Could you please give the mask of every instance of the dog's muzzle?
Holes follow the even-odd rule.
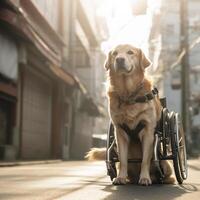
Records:
[[[132,66],[128,66],[126,63],[126,62],[125,58],[121,57],[117,57],[115,61],[115,68],[116,72],[123,72],[128,73],[132,70]]]

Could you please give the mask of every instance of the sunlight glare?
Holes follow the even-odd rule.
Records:
[[[148,0],[148,7],[147,14],[141,15],[133,15],[132,7],[140,0],[108,0],[104,2],[104,3],[101,9],[101,13],[106,17],[108,27],[110,36],[109,40],[102,43],[102,50],[106,53],[112,48],[117,45],[120,44],[128,43],[141,48],[147,53],[149,32],[150,32],[152,16],[151,13],[158,9],[160,5],[160,0]]]

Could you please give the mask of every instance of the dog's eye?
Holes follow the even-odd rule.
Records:
[[[119,53],[116,51],[115,51],[111,54],[114,56],[115,56]]]
[[[132,55],[134,54],[134,52],[130,50],[127,52],[127,54]]]

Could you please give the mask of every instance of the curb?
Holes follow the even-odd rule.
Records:
[[[7,162],[3,162],[5,161],[0,162],[0,167],[9,167],[28,165],[33,165],[46,164],[50,164],[62,162],[62,160],[41,160],[37,161],[19,161]]]

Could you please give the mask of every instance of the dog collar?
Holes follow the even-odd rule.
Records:
[[[152,100],[158,93],[158,91],[156,87],[154,87],[154,89],[150,92],[146,94],[143,96],[141,96],[135,97],[139,91],[137,88],[137,93],[134,95],[132,95],[126,98],[119,97],[119,109],[122,103],[123,105],[123,103],[129,105],[137,103],[147,103],[147,102]]]

